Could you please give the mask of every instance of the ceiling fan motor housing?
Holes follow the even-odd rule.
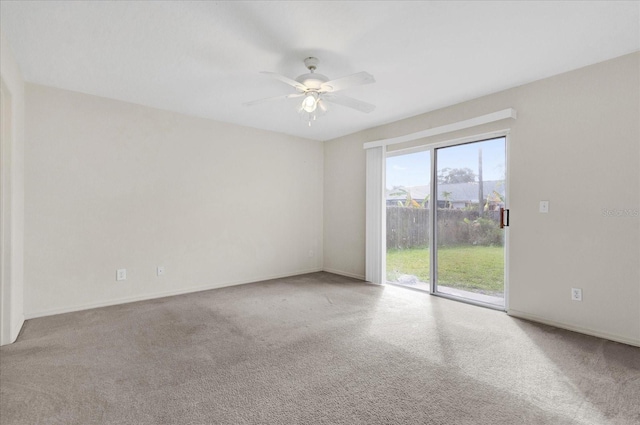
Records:
[[[308,73],[300,76],[295,79],[297,82],[301,83],[309,89],[316,90],[320,89],[322,84],[330,80],[324,75],[316,73]]]
[[[308,90],[315,91],[320,90],[322,84],[330,80],[324,75],[315,73],[319,60],[314,57],[307,57],[304,61],[305,66],[309,69],[309,73],[301,75],[294,80],[306,86]]]

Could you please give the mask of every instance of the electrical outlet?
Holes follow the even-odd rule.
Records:
[[[121,281],[126,280],[126,269],[117,269],[116,275],[116,279],[117,281]]]
[[[157,269],[157,276],[161,276],[165,274],[165,267],[163,266],[158,266]]]
[[[580,288],[572,288],[571,291],[571,299],[574,301],[582,301],[582,289]]]

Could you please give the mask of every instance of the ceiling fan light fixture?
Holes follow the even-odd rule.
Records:
[[[302,105],[302,109],[307,112],[310,113],[314,112],[316,109],[318,100],[318,96],[316,92],[311,92],[307,94],[303,100]]]

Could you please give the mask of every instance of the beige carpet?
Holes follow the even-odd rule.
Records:
[[[516,319],[501,313],[395,287],[381,287],[326,273],[318,273],[168,298],[30,320],[15,344],[0,348],[0,423],[5,424],[504,424],[640,424],[640,349]]]

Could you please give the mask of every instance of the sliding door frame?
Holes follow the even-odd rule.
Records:
[[[510,198],[509,187],[510,162],[509,157],[510,129],[506,129],[480,134],[433,143],[427,143],[409,148],[389,151],[384,150],[383,180],[386,181],[386,158],[426,151],[430,151],[430,197],[431,201],[429,219],[429,233],[430,289],[429,293],[436,296],[503,311],[508,311],[509,245],[509,227],[504,227],[504,306],[500,306],[462,298],[442,293],[436,291],[437,269],[437,242],[437,196],[435,196],[437,189],[436,173],[437,165],[436,150],[439,149],[501,138],[505,138],[505,209],[507,209]],[[381,270],[382,283],[386,282],[386,246],[382,245],[384,250],[381,254],[384,259]],[[386,242],[386,224],[385,215],[383,213],[383,226],[381,240]],[[383,197],[382,201],[383,205],[387,202]]]

